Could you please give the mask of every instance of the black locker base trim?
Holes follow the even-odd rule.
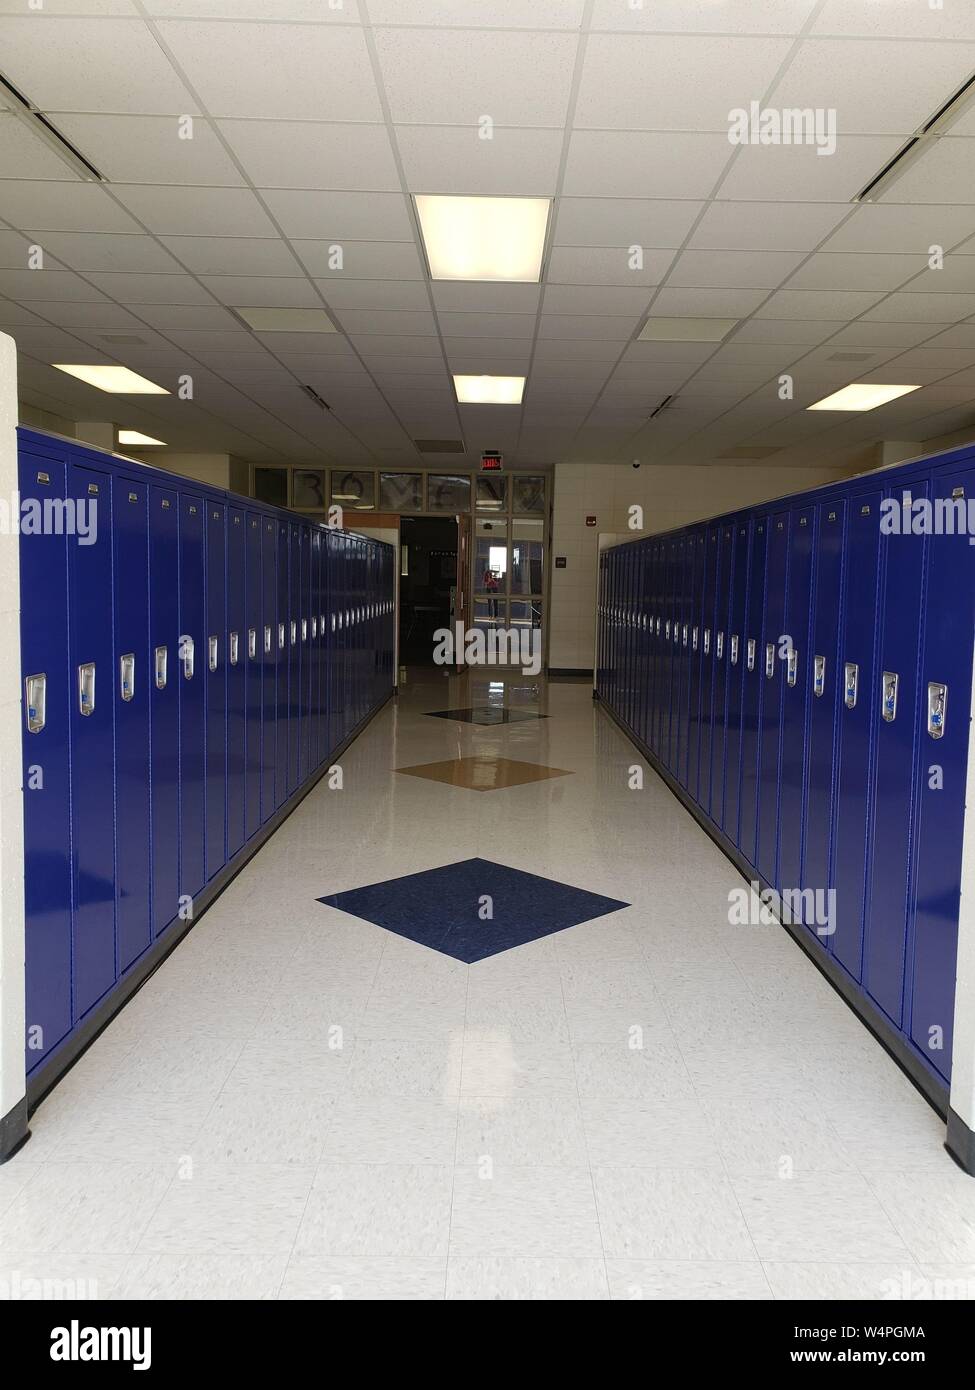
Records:
[[[27,1095],[23,1104],[25,1130],[28,1115],[74,1064],[109,1023],[176,947],[255,854],[318,783],[392,697],[391,692],[366,715],[307,782],[297,789],[268,821],[193,901],[193,919],[186,922],[175,920],[146,952],[130,972],[117,984],[57,1053],[28,1079]]]
[[[835,962],[821,950],[816,950],[806,928],[777,916],[779,922],[859,1018],[889,1053],[928,1102],[944,1120],[950,1117],[948,1088],[943,1082],[939,1082],[912,1053],[900,1036],[879,1012],[875,1010]],[[728,838],[715,826],[642,740],[638,738],[600,696],[594,691],[594,698],[651,766],[748,883],[757,882],[761,889],[774,891],[762,876],[740,853]],[[965,1170],[975,1173],[974,1167]]]
[[[591,668],[569,668],[549,667],[546,672],[548,679],[581,679],[592,680],[593,673]]]
[[[949,1108],[947,1122],[947,1132],[945,1147],[949,1154],[963,1171],[975,1177],[975,1133],[953,1109]]]
[[[0,1165],[14,1156],[30,1137],[30,1131],[28,1125],[28,1105],[27,1098],[23,1097],[6,1115],[0,1118]]]

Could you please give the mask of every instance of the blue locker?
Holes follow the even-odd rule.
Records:
[[[873,815],[865,920],[863,985],[897,1027],[902,1025],[913,812],[913,792],[917,745],[922,733],[918,692],[919,642],[925,546],[923,536],[891,534],[881,538],[882,593],[878,688],[878,712],[874,729]],[[889,490],[887,497],[901,506],[928,497],[927,483]]]
[[[758,787],[762,701],[764,678],[763,658],[765,589],[769,516],[757,518],[753,528],[750,548],[747,611],[739,659],[743,666],[741,712],[741,771],[739,801],[739,849],[751,865],[757,865]]]
[[[301,591],[301,525],[293,522],[289,526],[289,613],[288,642],[289,674],[288,735],[288,794],[293,793],[299,784],[301,755],[302,656],[300,642],[300,623],[302,610]]]
[[[277,719],[275,733],[275,802],[278,807],[284,804],[289,794],[290,658],[290,526],[281,520],[277,525],[277,627],[275,636],[277,668]]]
[[[699,769],[697,798],[703,810],[710,812],[711,798],[711,761],[713,740],[716,610],[721,530],[720,526],[710,526],[706,532],[704,578],[701,602],[699,751]]]
[[[909,945],[911,997],[909,1015],[910,1036],[917,1049],[944,1079],[950,1078],[954,996],[971,693],[973,612],[972,559],[969,536],[963,534],[937,534],[929,542],[924,608],[920,686],[921,728],[917,783],[919,799],[918,841],[913,899],[914,926]],[[975,473],[968,470],[951,472],[936,478],[930,493],[936,504],[969,503],[975,492]],[[933,701],[931,726],[936,737],[929,733],[928,700]],[[947,689],[943,708],[939,708],[939,688]]]
[[[246,515],[241,508],[230,506],[227,513],[227,573],[226,596],[227,620],[227,775],[226,802],[228,858],[232,858],[244,846],[246,835],[247,702],[246,625],[246,564],[247,560]]]
[[[150,886],[150,749],[149,556],[148,485],[116,475],[113,480],[115,603],[115,640],[114,663],[116,780],[115,784],[117,971],[122,974],[151,945]]]
[[[176,918],[179,910],[179,627],[179,497],[177,492],[153,483],[150,490],[150,643],[153,661],[150,696],[152,868],[152,919],[155,938]]]
[[[788,662],[783,655],[786,612],[786,597],[789,579],[790,514],[785,510],[770,517],[766,567],[766,594],[764,639],[758,658],[761,664],[762,697],[759,742],[758,826],[755,864],[766,881],[774,886],[778,883],[777,866],[778,829],[780,820],[779,791],[783,693]]]
[[[248,512],[245,516],[246,577],[245,586],[244,643],[242,657],[245,667],[246,707],[245,836],[249,840],[261,827],[262,718],[263,652],[263,630],[262,597],[263,589],[261,516]]]
[[[713,686],[711,760],[711,792],[709,810],[711,817],[720,828],[724,825],[725,797],[725,774],[729,664],[728,657],[728,635],[733,583],[734,539],[734,526],[725,524],[720,527],[716,566],[714,627],[712,643]]]
[[[279,663],[277,594],[278,590],[278,575],[277,522],[264,516],[261,521],[262,551],[262,629],[259,636],[262,661],[262,759],[261,782],[261,823],[265,823],[273,814],[278,804],[276,782],[276,775]]]
[[[72,462],[68,468],[67,491],[69,500],[98,515],[88,543],[82,544],[80,536],[68,538],[69,581],[72,598],[70,632],[71,678],[74,689],[70,720],[73,887],[73,1022],[79,1021],[116,981],[114,814],[114,705],[112,487],[109,472]]]
[[[686,656],[684,637],[687,621],[686,613],[687,563],[688,540],[683,537],[678,540],[676,548],[673,599],[674,622],[672,652],[671,695],[672,705],[671,724],[670,769],[674,776],[679,780],[687,739],[687,719],[688,709],[685,678]]]
[[[301,676],[300,695],[301,715],[299,753],[299,778],[302,782],[311,773],[310,754],[311,705],[311,652],[310,627],[311,614],[310,601],[310,528],[303,524],[299,532],[300,548],[299,591],[300,614],[299,619],[299,639],[301,655]]]
[[[179,680],[180,729],[179,740],[180,793],[180,893],[185,898],[194,898],[205,885],[206,746],[205,741],[205,567],[205,505],[201,497],[194,494],[180,493],[180,623]]]
[[[837,797],[833,831],[837,913],[836,930],[830,940],[831,951],[854,979],[860,981],[862,969],[863,918],[869,808],[868,793],[872,757],[877,674],[875,658],[878,604],[880,491],[857,495],[851,501],[846,542],[847,556],[844,589],[844,624],[841,650],[842,672]]]
[[[68,1033],[72,1025],[71,956],[72,861],[69,780],[69,728],[73,687],[69,671],[69,624],[67,540],[49,529],[22,533],[20,540],[22,658],[24,679],[24,811],[27,1070],[32,1071]],[[21,501],[64,501],[67,475],[64,462],[20,449],[19,486]]]
[[[640,547],[640,591],[641,595],[640,634],[639,638],[641,658],[638,701],[638,732],[641,740],[648,745],[650,738],[650,700],[652,685],[653,653],[652,637],[650,629],[652,601],[652,572],[653,550],[651,541],[644,541]]]
[[[692,532],[688,540],[687,561],[688,594],[689,600],[686,616],[690,629],[689,641],[683,646],[683,627],[682,632],[682,651],[686,651],[687,683],[687,736],[681,748],[679,778],[693,797],[697,798],[699,783],[699,758],[701,738],[701,685],[703,650],[702,631],[706,574],[706,555],[707,537],[704,531]]]
[[[654,546],[653,660],[650,727],[652,748],[656,756],[662,760],[662,697],[664,662],[664,634],[667,544],[659,540]]]
[[[805,819],[805,774],[807,754],[807,719],[813,671],[811,645],[811,627],[813,610],[812,579],[816,512],[811,504],[793,511],[791,518],[788,591],[784,630],[792,645],[791,657],[787,655],[782,674],[782,727],[778,830],[779,835],[777,885],[781,891],[798,889],[802,883],[802,838]]]
[[[226,506],[222,503],[209,500],[206,504],[206,573],[207,637],[205,654],[206,712],[206,878],[208,882],[223,868],[227,857],[227,673],[226,650],[227,610]]]
[[[752,526],[747,520],[734,523],[732,581],[726,658],[728,674],[727,720],[726,731],[724,832],[735,845],[740,845],[740,805],[743,695],[745,687],[750,559]]]

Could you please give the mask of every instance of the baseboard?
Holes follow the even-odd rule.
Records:
[[[566,668],[550,667],[546,669],[546,674],[549,679],[584,679],[591,682],[593,676],[592,668]]]
[[[193,901],[193,919],[184,922],[177,918],[167,926],[156,941],[62,1045],[28,1078],[24,1112],[25,1119],[95,1040],[104,1029],[155,972],[258,851],[313,789],[365,728],[381,711],[393,696],[391,692],[368,713],[306,783],[300,786]]]
[[[913,1053],[879,1010],[875,1009],[837,963],[815,942],[806,926],[785,920],[780,913],[775,913],[777,920],[903,1071],[912,1083],[942,1118],[950,1121],[949,1090]],[[594,691],[598,704],[640,752],[678,800],[747,881],[757,883],[760,891],[775,891],[701,809],[650,749]],[[964,1152],[964,1135],[957,1135]],[[975,1162],[975,1151],[969,1150],[971,1158]]]
[[[28,1103],[25,1095],[6,1115],[0,1118],[0,1165],[10,1159],[26,1143],[30,1136],[28,1121]]]
[[[975,1133],[955,1111],[949,1108],[947,1121],[946,1150],[964,1172],[975,1177]]]

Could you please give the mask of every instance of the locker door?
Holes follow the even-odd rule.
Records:
[[[686,724],[687,736],[682,741],[680,752],[680,779],[692,796],[697,798],[699,784],[701,728],[702,628],[707,559],[707,534],[703,531],[689,534],[688,541],[686,573],[687,577],[687,599],[683,622],[687,623],[689,629],[688,640],[684,642],[682,622],[682,657],[686,672],[687,691],[684,701],[687,708]]]
[[[207,628],[206,649],[200,655],[201,662],[205,660],[207,797],[206,802],[206,877],[208,882],[223,868],[227,857],[227,642],[227,601],[226,506],[210,499],[206,504],[206,580]]]
[[[661,689],[661,731],[662,759],[668,770],[672,766],[676,744],[675,698],[675,641],[679,628],[678,622],[677,589],[679,571],[678,562],[678,541],[674,539],[668,543],[666,566],[666,585],[663,634],[664,649],[663,678]]]
[[[301,715],[299,755],[299,782],[304,782],[310,771],[309,759],[311,716],[310,698],[311,684],[310,603],[310,528],[302,524],[299,529],[300,552],[299,597],[299,639],[301,658],[301,676],[300,697]]]
[[[180,652],[178,660],[180,703],[180,891],[183,896],[195,897],[206,883],[204,867],[206,772],[204,677],[206,662],[205,627],[205,505],[200,497],[190,494],[180,494]]]
[[[228,856],[232,858],[242,847],[246,839],[245,826],[247,740],[246,591],[247,550],[245,513],[237,507],[230,507],[227,520],[227,693],[228,763],[226,796]]]
[[[327,642],[326,647],[327,663],[328,717],[328,756],[331,757],[339,742],[338,679],[338,633],[339,579],[337,558],[339,543],[338,533],[332,528],[326,532],[325,545],[328,608],[327,613]]]
[[[751,865],[755,865],[758,809],[759,739],[764,678],[763,647],[768,517],[760,517],[754,524],[751,543],[747,614],[739,659],[743,666],[740,809],[739,849]]]
[[[882,598],[879,613],[881,628],[877,694],[879,714],[874,728],[874,773],[873,822],[868,842],[868,891],[865,912],[863,983],[866,989],[899,1029],[902,1024],[912,832],[914,776],[918,744],[924,740],[918,691],[919,642],[925,546],[923,536],[888,534],[881,538]],[[887,492],[898,508],[928,499],[929,485],[925,482]],[[934,537],[935,544],[946,538]]]
[[[761,667],[762,699],[759,740],[759,774],[757,852],[757,867],[767,882],[774,886],[777,882],[777,851],[780,814],[779,791],[782,721],[782,704],[787,662],[784,658],[782,638],[785,634],[786,599],[789,577],[790,513],[778,512],[770,520],[766,574],[765,628],[762,647],[756,660]]]
[[[30,1073],[71,1029],[71,947],[72,865],[70,854],[69,734],[76,675],[69,663],[69,606],[67,544],[75,542],[50,530],[20,536],[21,650],[25,685],[23,689],[24,881],[26,928],[26,1067]],[[19,488],[22,500],[65,500],[66,472],[64,463],[20,451]],[[44,677],[43,685],[31,677]]]
[[[118,970],[121,974],[148,948],[152,939],[150,907],[150,742],[149,719],[150,662],[149,655],[149,588],[148,487],[116,476],[113,480],[115,599],[116,614],[113,688],[116,712],[116,906]]]
[[[875,658],[877,627],[879,555],[879,511],[880,491],[851,498],[847,538],[847,556],[844,589],[845,620],[841,648],[842,669],[837,803],[834,826],[837,927],[830,941],[831,950],[856,981],[861,978],[870,768],[872,761],[877,672]],[[848,664],[853,667],[849,684],[845,676]]]
[[[633,729],[634,671],[634,625],[635,597],[634,548],[631,544],[623,552],[624,573],[623,632],[624,667],[623,678],[623,716],[628,728]]]
[[[683,636],[687,623],[687,595],[689,583],[690,540],[682,536],[677,543],[674,595],[674,609],[675,625],[672,644],[673,660],[672,690],[673,712],[671,718],[671,772],[680,780],[685,757],[688,732],[687,659]]]
[[[277,716],[275,734],[275,807],[283,805],[289,794],[290,664],[290,566],[289,553],[290,529],[288,524],[282,521],[276,523],[277,565],[277,626],[273,637],[277,666]]]
[[[815,606],[812,620],[808,748],[806,764],[806,811],[802,866],[802,886],[805,893],[822,894],[820,916],[826,916],[827,892],[834,886],[831,841],[836,782],[838,722],[842,699],[842,674],[840,653],[842,581],[847,504],[843,499],[819,505],[815,546]],[[828,949],[828,923],[809,920],[806,924]]]
[[[734,552],[726,659],[728,676],[728,703],[725,762],[725,800],[723,829],[734,844],[740,845],[740,807],[743,699],[746,673],[748,604],[752,526],[748,519],[740,519],[733,524]]]
[[[302,698],[301,675],[302,667],[300,637],[300,623],[302,610],[301,593],[301,526],[297,523],[289,523],[289,624],[288,628],[289,700],[288,722],[289,726],[288,790],[289,795],[295,791],[300,781],[301,743],[301,708]]]
[[[787,655],[782,677],[782,740],[778,827],[779,839],[777,885],[780,891],[798,889],[801,882],[802,837],[805,820],[805,794],[808,712],[813,671],[811,644],[812,606],[812,569],[816,514],[813,505],[793,511],[791,520],[788,593],[784,631],[791,640],[794,651],[790,659]]]
[[[719,828],[724,825],[726,735],[728,680],[728,632],[732,591],[734,550],[734,527],[726,524],[720,530],[716,564],[714,630],[712,637],[713,697],[711,729],[711,792],[709,814]]]
[[[152,901],[153,934],[157,937],[177,916],[179,909],[179,590],[179,494],[154,484],[150,490],[150,643],[153,661],[150,696],[151,759]]]
[[[650,631],[650,620],[652,573],[652,543],[647,541],[640,545],[640,576],[639,583],[640,605],[640,626],[639,631],[640,663],[638,701],[638,735],[644,743],[649,743],[649,709],[652,662],[652,645]]]
[[[309,682],[310,686],[309,711],[308,773],[313,773],[319,765],[320,681],[320,647],[318,627],[321,535],[317,527],[313,527],[310,536],[309,613]]]
[[[665,542],[658,542],[655,551],[654,608],[654,659],[651,722],[652,746],[657,758],[662,758],[663,745],[662,692],[663,688],[665,653],[664,636],[665,600],[667,572],[667,548]]]
[[[277,522],[266,517],[261,522],[262,576],[263,598],[262,627],[259,637],[262,672],[262,699],[263,719],[262,726],[261,823],[266,823],[277,807],[276,777],[276,730],[278,711],[278,633],[277,587],[278,573],[277,540]]]
[[[710,814],[711,800],[711,759],[713,735],[713,712],[715,665],[715,616],[721,531],[719,527],[709,527],[706,540],[704,580],[701,605],[700,664],[699,774],[697,798],[702,808]]]
[[[74,1022],[79,1021],[116,981],[114,815],[114,706],[112,493],[110,474],[81,464],[70,464],[67,483],[68,498],[89,511],[94,504],[97,521],[90,544],[80,544],[81,536],[68,538],[71,609],[71,678],[74,689],[71,707],[71,764],[72,842],[74,877],[73,992]]]
[[[261,822],[261,777],[262,757],[263,612],[262,535],[260,514],[247,513],[245,519],[246,553],[245,626],[242,654],[246,672],[246,754],[245,835],[248,839],[259,830]]]
[[[920,698],[923,719],[918,764],[919,817],[914,898],[915,916],[911,954],[910,1034],[915,1045],[945,1079],[950,1078],[962,842],[971,692],[971,639],[973,627],[970,541],[966,534],[943,534],[930,536],[924,608]],[[970,470],[937,478],[931,489],[935,503],[960,505],[975,496],[975,476]],[[927,733],[929,689],[932,685],[948,687],[941,723],[933,726],[938,738]],[[929,697],[937,701],[937,689]]]

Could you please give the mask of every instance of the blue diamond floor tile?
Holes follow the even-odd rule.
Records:
[[[629,906],[630,904],[480,858],[471,859],[324,897],[317,900],[409,939],[469,964]],[[491,899],[492,918],[481,920],[485,896]]]

